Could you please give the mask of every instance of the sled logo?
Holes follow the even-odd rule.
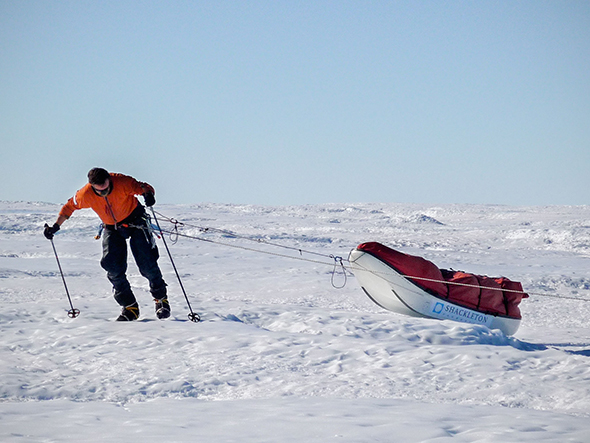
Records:
[[[444,305],[442,303],[438,302],[437,301],[432,311],[433,313],[438,314],[442,313],[443,309],[444,309]]]
[[[470,323],[475,324],[489,325],[491,322],[491,317],[481,313],[465,308],[458,306],[437,301],[431,304],[431,312],[437,316],[437,318],[441,318]]]

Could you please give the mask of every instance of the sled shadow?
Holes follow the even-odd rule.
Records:
[[[547,344],[548,347],[560,350],[568,354],[573,355],[579,355],[583,356],[590,357],[590,344],[584,343],[586,344],[562,343],[558,343],[556,344]],[[568,348],[586,348],[577,350],[567,349]]]
[[[515,348],[527,351],[542,351],[550,349],[558,350],[571,355],[578,355],[583,356],[590,357],[590,343],[556,343],[540,344],[528,343],[520,340],[514,339],[516,343],[514,346]],[[583,349],[570,349],[572,348],[585,348]]]
[[[574,355],[580,355],[590,357],[590,349],[585,349],[583,350],[575,351],[569,350],[565,350],[566,353]]]

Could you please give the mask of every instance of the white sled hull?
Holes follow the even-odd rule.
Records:
[[[370,299],[378,305],[390,311],[410,316],[455,321],[486,326],[491,329],[497,329],[508,335],[512,335],[517,331],[520,324],[520,319],[491,315],[472,310],[434,296],[423,290],[415,284],[401,275],[387,264],[370,254],[357,250],[353,250],[349,258],[354,274],[361,287]]]

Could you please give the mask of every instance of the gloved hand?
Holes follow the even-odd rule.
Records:
[[[154,205],[155,203],[155,198],[154,194],[150,192],[147,192],[143,194],[146,206],[150,207]]]
[[[53,239],[55,233],[60,230],[60,225],[56,223],[51,227],[47,224],[45,224],[44,234],[46,238],[50,240]]]

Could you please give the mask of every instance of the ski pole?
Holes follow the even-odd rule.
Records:
[[[54,243],[53,239],[50,239],[54,253],[62,279],[65,289],[68,300],[71,308],[68,312],[68,316],[71,318],[76,318],[80,314],[80,310],[74,308],[72,302],[67,286],[63,272]]]
[[[199,322],[201,319],[199,315],[193,311],[187,295],[178,272],[170,251],[166,242],[164,233],[163,233],[154,209],[152,205],[151,210],[157,227],[161,234],[163,242],[167,251],[169,257],[177,278],[183,293],[188,306],[190,312],[188,315],[189,320],[195,322]]]

